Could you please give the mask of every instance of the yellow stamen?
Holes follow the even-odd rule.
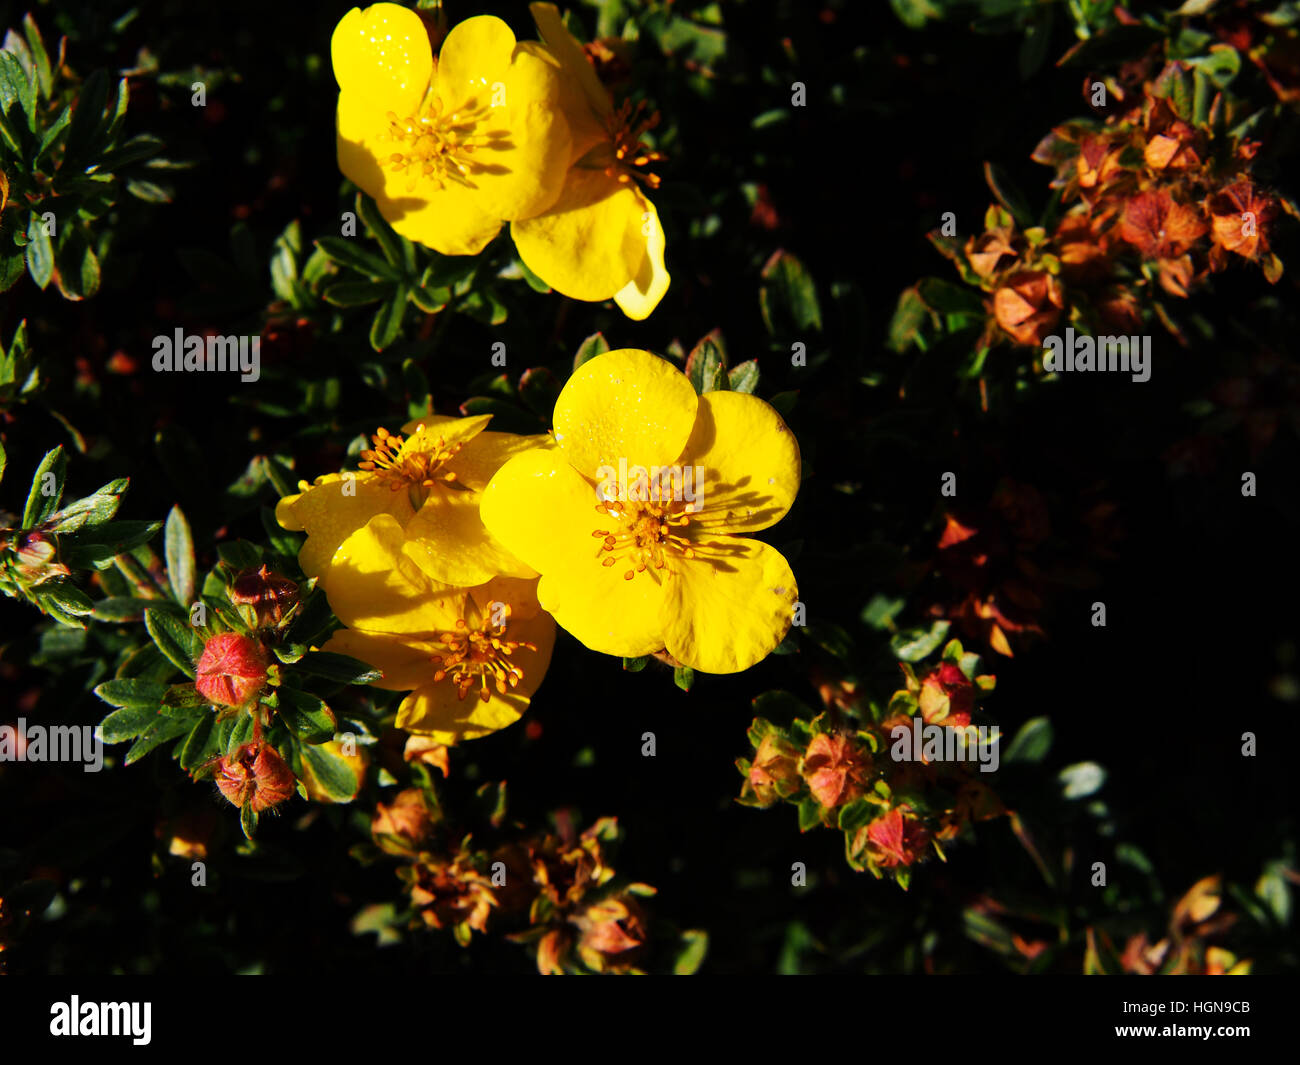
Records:
[[[502,696],[515,688],[524,676],[524,670],[509,657],[522,648],[536,652],[537,647],[530,642],[505,639],[510,611],[506,606],[506,619],[496,626],[488,619],[478,629],[470,629],[464,617],[456,621],[456,631],[439,633],[438,640],[446,650],[446,654],[431,656],[436,667],[433,678],[436,683],[449,678],[456,688],[458,699],[464,700],[476,683],[480,686],[479,697],[482,702],[490,700],[492,687]]]
[[[632,580],[637,573],[664,571],[675,559],[690,559],[696,556],[688,533],[694,504],[675,501],[630,502],[619,500],[599,503],[595,509],[601,514],[615,519],[619,523],[612,529],[596,529],[590,535],[601,540],[597,553],[603,567],[611,567],[621,559],[633,566],[622,573],[623,580]]]
[[[629,183],[633,180],[644,182],[651,189],[657,189],[661,182],[656,174],[635,169],[665,160],[665,156],[642,143],[642,136],[657,126],[661,116],[657,110],[643,117],[647,104],[640,100],[634,105],[625,99],[618,109],[612,113],[606,121],[606,128],[612,141],[614,160],[605,170],[606,175],[623,183]]]
[[[482,171],[484,166],[473,158],[475,151],[507,147],[508,130],[479,130],[491,110],[488,106],[470,107],[444,115],[442,101],[435,96],[415,115],[402,118],[392,111],[387,113],[388,127],[381,137],[399,148],[387,156],[386,166],[391,172],[408,176],[407,191],[413,191],[419,182],[426,181],[438,190],[451,183],[474,189],[473,175]]]

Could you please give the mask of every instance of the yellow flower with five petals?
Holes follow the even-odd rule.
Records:
[[[352,656],[382,671],[382,677],[373,684],[384,689],[411,692],[398,707],[397,727],[447,745],[488,735],[520,719],[548,668],[555,637],[555,621],[538,606],[535,579],[496,578],[477,588],[454,588],[431,580],[418,563],[410,541],[394,517],[381,513],[346,539],[330,566],[329,599],[334,613],[349,627],[332,635],[323,650]]]
[[[557,201],[542,213],[520,216],[511,223],[511,233],[521,258],[529,269],[554,289],[574,299],[597,302],[612,298],[629,318],[641,320],[649,316],[667,291],[670,279],[664,264],[665,237],[655,206],[640,186],[658,187],[659,179],[643,169],[662,157],[642,143],[641,137],[657,123],[658,116],[626,102],[617,108],[578,43],[563,25],[557,8],[548,2],[529,5],[544,43],[561,65],[564,77],[560,100],[572,134],[574,162]]]
[[[744,536],[775,524],[792,505],[800,483],[800,451],[793,435],[772,406],[751,395],[721,390],[698,396],[682,371],[647,351],[624,349],[601,354],[574,371],[553,409],[555,448],[528,451],[505,462],[482,495],[481,514],[485,525],[506,548],[541,574],[537,598],[562,626],[592,650],[633,657],[664,649],[679,662],[704,672],[731,673],[751,667],[774,649],[790,628],[798,589],[787,561],[774,547]]]
[[[337,114],[337,146],[340,171],[375,200],[383,217],[402,235],[446,255],[477,255],[498,232],[503,221],[532,216],[550,207],[560,193],[570,156],[571,136],[558,102],[561,80],[555,59],[536,42],[519,44],[507,24],[494,16],[475,16],[454,26],[435,60],[426,29],[416,12],[392,3],[377,3],[363,10],[354,8],[336,25],[331,44],[333,68],[340,90]]]
[[[468,587],[482,584],[497,575],[531,577],[536,572],[521,563],[485,530],[479,514],[480,494],[498,468],[513,455],[532,448],[550,446],[549,436],[522,437],[509,433],[485,431],[491,415],[457,418],[433,415],[408,423],[400,436],[381,428],[372,438],[373,448],[362,452],[361,470],[322,476],[311,485],[301,481],[299,493],[281,498],[276,509],[276,520],[286,529],[308,533],[298,559],[303,571],[330,593],[330,564],[345,539],[379,513],[392,516],[411,541],[413,556],[434,581]]]

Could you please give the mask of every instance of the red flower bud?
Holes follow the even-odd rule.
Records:
[[[285,613],[298,601],[298,587],[296,583],[281,575],[270,571],[265,564],[259,570],[243,573],[234,582],[228,592],[228,597],[233,604],[251,606],[255,612],[258,625],[264,627],[276,625],[283,619]]]
[[[232,803],[241,807],[248,803],[256,813],[285,802],[296,791],[296,780],[289,766],[273,747],[265,743],[251,743],[243,746],[233,755],[222,759],[216,774],[216,782],[221,793]]]
[[[242,707],[263,689],[267,678],[267,660],[262,646],[245,635],[234,633],[222,633],[209,638],[197,665],[195,687],[204,698],[217,705],[229,707]]]

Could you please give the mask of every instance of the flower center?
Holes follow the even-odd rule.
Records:
[[[638,101],[634,106],[629,100],[625,100],[606,121],[606,128],[611,138],[614,159],[605,169],[605,174],[627,184],[634,179],[643,182],[651,189],[659,188],[660,178],[655,174],[636,169],[666,159],[663,154],[646,146],[642,140],[643,135],[657,126],[661,117],[658,110],[645,115],[646,101]]]
[[[687,502],[683,507],[679,502],[631,502],[619,500],[599,503],[595,509],[601,514],[615,519],[619,523],[612,529],[596,529],[590,535],[602,541],[597,556],[605,555],[600,564],[609,568],[621,563],[629,566],[623,573],[623,579],[632,580],[637,573],[664,570],[670,558],[690,559],[696,556],[686,532],[696,505]]]
[[[373,473],[376,478],[387,483],[393,492],[403,488],[424,489],[437,485],[452,486],[457,478],[456,472],[442,469],[464,446],[464,442],[446,443],[444,437],[438,437],[433,447],[425,447],[420,436],[427,430],[420,424],[410,442],[400,435],[393,435],[381,426],[372,437],[375,448],[361,451],[359,468]],[[421,446],[416,447],[405,446],[418,440]]]
[[[510,659],[520,647],[536,652],[536,646],[529,642],[505,639],[508,621],[495,624],[489,619],[477,629],[470,629],[465,619],[457,619],[455,631],[440,633],[438,639],[446,650],[446,654],[431,656],[436,667],[434,678],[435,683],[449,677],[457,689],[458,698],[464,700],[476,683],[480,685],[479,698],[484,702],[489,700],[491,686],[502,696],[515,687],[524,676],[523,670]]]
[[[444,115],[442,101],[434,96],[417,114],[403,118],[391,111],[387,113],[388,127],[379,139],[391,142],[395,149],[383,162],[388,170],[408,177],[407,191],[413,191],[419,180],[427,180],[438,190],[450,182],[471,188],[476,187],[470,176],[485,168],[473,159],[474,151],[507,146],[503,143],[508,134],[504,129],[476,133],[476,127],[488,115],[488,106],[468,107]]]

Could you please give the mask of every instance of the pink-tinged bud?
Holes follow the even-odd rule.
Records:
[[[868,753],[857,748],[849,738],[841,735],[820,734],[814,738],[804,755],[803,774],[813,796],[823,807],[832,808],[849,803],[863,794],[871,769],[871,761]]]
[[[371,825],[371,831],[382,848],[388,850],[388,844],[404,851],[413,850],[428,834],[432,825],[432,819],[422,793],[419,789],[411,788],[399,793],[392,804],[378,803]]]
[[[770,732],[764,736],[757,749],[748,774],[748,782],[756,801],[765,806],[790,795],[798,790],[800,779],[798,768],[799,752],[793,745],[776,734]]]
[[[235,806],[251,805],[252,810],[259,813],[283,802],[292,796],[296,789],[296,780],[289,766],[273,747],[265,743],[251,743],[242,747],[232,755],[222,759],[216,774],[216,783],[222,794]]]
[[[245,635],[234,633],[222,633],[209,638],[197,665],[195,685],[200,694],[212,704],[229,707],[243,707],[264,688],[267,677],[267,660],[262,646]]]
[[[923,855],[929,843],[929,833],[908,806],[896,807],[864,827],[869,853],[880,867],[910,866]]]
[[[927,724],[941,723],[956,727],[964,727],[970,723],[970,714],[974,707],[975,686],[965,675],[959,667],[950,662],[944,662],[939,668],[926,677],[921,690],[919,701],[922,716]]]
[[[264,564],[259,570],[247,572],[239,576],[228,590],[228,597],[233,604],[249,606],[254,610],[259,628],[278,625],[288,611],[297,603],[299,591],[296,583],[281,575],[273,572]]]

